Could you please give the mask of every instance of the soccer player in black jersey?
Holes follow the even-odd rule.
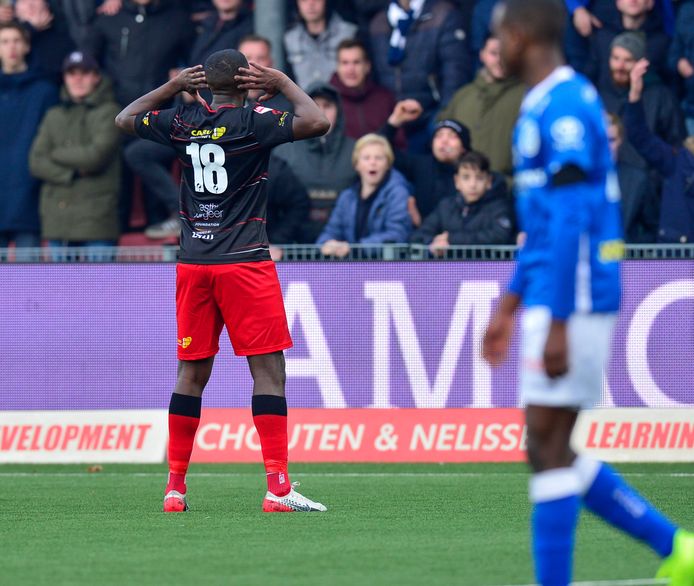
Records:
[[[238,51],[226,50],[213,53],[203,65],[183,69],[178,76],[127,106],[116,118],[116,125],[124,132],[174,147],[183,167],[180,196],[181,246],[176,285],[179,372],[169,409],[169,476],[164,499],[164,512],[187,511],[185,478],[200,417],[202,393],[211,373],[222,328],[226,326],[235,354],[247,357],[253,381],[252,413],[261,444],[269,487],[262,505],[265,512],[323,511],[327,509],[293,490],[287,471],[287,406],[285,398],[285,364],[283,350],[292,346],[276,269],[270,257],[266,225],[268,163],[271,149],[278,144],[324,135],[331,125],[313,100],[280,71],[251,63]],[[295,114],[245,104],[248,90],[263,90],[260,103],[281,92],[292,104]],[[198,96],[198,102],[171,109],[156,109],[183,90]],[[196,91],[208,86],[214,96],[209,106]]]

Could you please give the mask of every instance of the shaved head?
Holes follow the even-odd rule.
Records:
[[[530,42],[535,43],[562,46],[567,15],[562,0],[504,0],[497,4],[494,15],[494,27],[512,28],[523,31],[529,38]]]
[[[246,92],[238,89],[236,80],[234,78],[238,73],[239,67],[248,68],[248,62],[245,56],[241,52],[232,49],[228,49],[212,53],[205,62],[204,66],[207,84],[214,94],[214,91],[232,94],[241,94]]]

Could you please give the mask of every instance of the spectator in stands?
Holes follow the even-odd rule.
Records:
[[[513,131],[522,99],[526,91],[524,86],[517,80],[506,77],[500,59],[498,39],[489,36],[480,54],[480,59],[483,65],[473,82],[458,90],[448,105],[439,115],[439,119],[454,119],[460,121],[470,129],[471,138],[476,150],[489,158],[492,169],[508,176],[512,176],[511,144]]]
[[[392,0],[387,9],[376,15],[370,25],[370,43],[376,81],[391,90],[398,100],[415,99],[422,105],[423,113],[419,118],[405,128],[410,152],[424,153],[430,138],[430,126],[438,110],[446,106],[456,90],[472,78],[472,69],[467,46],[462,14],[447,0]]]
[[[29,34],[23,26],[15,22],[0,24],[0,105],[0,126],[4,140],[0,141],[0,183],[3,193],[0,209],[0,248],[5,248],[13,240],[17,247],[35,247],[40,245],[40,228],[38,208],[39,192],[39,183],[30,173],[28,161],[31,144],[45,112],[57,102],[58,94],[56,86],[38,70],[28,67],[26,59],[31,47]]]
[[[356,26],[343,20],[336,12],[332,11],[328,0],[296,0],[299,21],[285,33],[284,41],[287,58],[295,80],[304,89],[321,82],[328,83],[335,70],[337,53],[337,48],[341,41],[354,37],[357,30]]]
[[[621,120],[615,114],[608,114],[608,121],[607,132],[611,153],[616,164],[621,195],[621,201],[624,235],[625,243],[651,243],[656,242],[659,212],[659,203],[656,189],[649,176],[648,170],[623,160],[620,156],[620,151],[624,143],[625,133]]]
[[[663,81],[670,77],[667,67],[667,58],[670,40],[664,29],[659,12],[653,10],[655,0],[616,0],[616,6],[619,12],[619,17],[617,21],[603,23],[602,27],[594,29],[589,37],[590,57],[587,62],[585,72],[601,89],[610,83],[611,77],[611,69],[612,49],[615,38],[626,32],[640,33],[643,40],[645,56],[654,64],[654,68]]]
[[[478,57],[491,33],[491,19],[494,7],[498,0],[475,0],[472,18],[469,45],[473,60]]]
[[[214,52],[225,49],[237,49],[242,38],[253,33],[253,15],[243,7],[243,0],[212,0],[216,11],[201,22],[188,60],[188,64],[203,64],[207,58]]]
[[[337,51],[337,69],[330,82],[337,90],[341,97],[345,120],[345,132],[347,136],[357,139],[366,134],[378,131],[382,128],[393,109],[395,102],[393,94],[385,88],[376,84],[370,76],[371,64],[366,47],[359,40],[349,39],[341,42]]]
[[[644,159],[663,176],[660,219],[658,233],[658,241],[664,243],[694,243],[694,136],[690,136],[683,145],[673,146],[660,138],[649,129],[645,121],[647,116],[642,99],[645,95],[644,76],[650,64],[647,60],[641,59],[630,72],[631,81],[628,104],[626,108],[623,120],[629,139]]]
[[[238,50],[243,53],[247,60],[265,67],[275,68],[272,56],[272,43],[266,38],[258,35],[252,34],[242,38],[238,46]],[[280,92],[270,99],[265,101],[263,105],[277,110],[293,112],[293,106]],[[257,102],[263,93],[262,90],[249,90],[247,101],[251,103]]]
[[[271,245],[270,252],[273,260],[277,261],[282,259],[282,250],[274,245],[291,244],[302,240],[302,231],[307,221],[310,207],[310,199],[306,189],[296,176],[287,162],[273,154],[270,159],[268,174],[268,183],[267,226],[268,238]]]
[[[61,4],[56,1],[50,3],[46,0],[16,0],[15,7],[15,17],[30,31],[32,49],[29,61],[30,65],[40,69],[53,77],[56,83],[60,82],[62,76],[61,69],[64,58],[76,48],[70,33],[67,20],[63,12]]]
[[[444,256],[447,249],[453,245],[493,245],[510,244],[514,242],[514,233],[512,200],[507,196],[506,182],[503,175],[491,173],[489,160],[482,153],[471,151],[461,157],[455,177],[456,194],[441,200],[434,211],[425,218],[421,226],[412,236],[410,242],[427,244],[431,253],[436,256]]]
[[[646,51],[643,36],[636,33],[627,32],[620,35],[613,40],[610,59],[611,80],[599,89],[607,111],[614,113],[624,120],[623,114],[627,103],[630,84],[630,73],[637,61],[644,57]],[[642,99],[648,128],[660,138],[673,145],[680,145],[686,134],[681,111],[672,92],[656,79],[652,77],[646,81]],[[621,159],[631,164],[646,166],[645,162],[634,149],[629,139],[626,141],[620,154]]]
[[[694,135],[694,2],[690,2],[681,6],[677,18],[675,34],[669,56],[669,64],[671,69],[678,72],[684,81],[684,96],[683,107],[686,118],[687,132],[690,136]]]
[[[394,156],[391,146],[385,138],[376,134],[367,134],[356,142],[352,156],[352,163],[359,176],[357,183],[341,192],[327,225],[315,243],[321,245],[321,254],[343,258],[348,255],[352,244],[369,244],[402,243],[407,242],[411,229],[411,222],[407,207],[409,188],[403,176],[393,168]]]
[[[186,12],[175,3],[167,0],[124,0],[121,11],[113,15],[100,14],[95,20],[83,49],[102,63],[104,72],[113,82],[117,101],[124,106],[167,81],[170,71],[186,61],[189,51],[193,30]]]
[[[64,86],[61,92],[61,103],[48,111],[41,124],[30,153],[30,165],[33,175],[42,180],[40,210],[43,237],[54,248],[69,246],[102,247],[115,245],[119,234],[118,217],[118,197],[120,186],[119,132],[112,121],[121,109],[114,99],[110,81],[100,75],[97,60],[81,52],[74,52],[66,58],[64,65]],[[111,260],[102,254],[86,256],[92,260]]]
[[[414,226],[421,226],[422,217],[426,217],[434,210],[441,199],[455,193],[454,176],[456,172],[458,159],[471,148],[470,132],[468,128],[456,120],[448,119],[438,122],[434,129],[430,153],[418,155],[396,150],[395,165],[413,185],[414,192],[409,201],[409,210]],[[423,110],[416,100],[403,100],[396,105],[382,132],[392,145],[397,129],[404,124],[417,119]]]
[[[355,175],[351,160],[355,140],[346,136],[344,132],[344,118],[338,93],[333,87],[327,84],[320,84],[309,90],[309,94],[321,108],[331,124],[331,129],[325,136],[280,146],[273,150],[275,154],[286,161],[297,177],[308,191],[311,201],[308,221],[305,225],[301,238],[302,242],[315,242],[329,218],[339,193],[354,181]]]

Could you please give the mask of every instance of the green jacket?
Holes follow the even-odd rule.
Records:
[[[470,129],[472,148],[486,155],[490,160],[491,168],[507,176],[512,175],[512,163],[511,148],[513,131],[525,90],[523,85],[512,79],[488,83],[480,70],[474,81],[458,90],[447,106],[438,116],[439,120],[446,119],[455,119],[466,125]]]
[[[40,211],[43,238],[68,241],[116,240],[119,234],[118,205],[120,186],[120,135],[113,122],[120,109],[114,100],[110,82],[104,77],[93,93],[80,103],[71,101],[64,86],[61,91],[61,103],[48,111],[40,126],[30,152],[30,168],[33,175],[42,180]]]

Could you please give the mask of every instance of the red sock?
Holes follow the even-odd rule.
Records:
[[[169,477],[165,493],[173,489],[185,495],[186,489],[185,479],[193,447],[195,435],[200,421],[201,398],[173,393],[169,408],[169,444],[168,449]]]
[[[283,496],[290,492],[291,486],[287,470],[288,454],[287,413],[286,399],[272,395],[254,395],[252,399],[252,410],[254,423],[259,436],[266,473],[268,491],[278,496]]]

